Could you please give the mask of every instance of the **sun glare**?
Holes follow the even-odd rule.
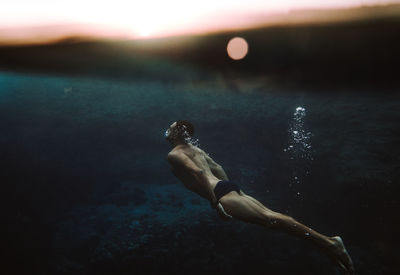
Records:
[[[143,28],[138,31],[139,36],[144,37],[150,37],[148,36],[152,33],[151,32],[149,29]]]
[[[233,37],[228,43],[227,48],[227,52],[230,58],[232,58],[234,60],[238,60],[242,59],[247,55],[248,51],[248,44],[245,39],[244,39],[240,37]]]
[[[15,36],[14,28],[38,27],[47,26],[64,26],[78,28],[77,25],[87,28],[86,26],[98,26],[97,30],[91,32],[109,36],[111,28],[116,33],[135,38],[147,38],[194,33],[209,32],[225,29],[240,28],[264,22],[269,15],[273,16],[281,14],[287,15],[290,10],[313,8],[346,7],[369,3],[379,3],[394,2],[394,0],[327,0],[323,1],[309,0],[273,0],[269,1],[253,0],[222,0],[218,1],[212,0],[205,0],[201,2],[178,0],[163,1],[159,0],[133,1],[118,0],[108,1],[82,0],[62,0],[58,1],[42,0],[29,1],[25,0],[13,0],[2,6],[0,10],[0,42],[5,36],[3,30],[8,28],[13,30],[11,36]],[[20,35],[20,37],[38,36],[39,38],[43,36],[42,32],[34,33],[28,28],[26,34]],[[55,30],[45,36],[56,36],[60,33]],[[243,41],[242,46],[245,53],[248,44]],[[234,54],[230,56],[234,59],[242,59],[241,58]],[[104,30],[103,26],[109,29]]]

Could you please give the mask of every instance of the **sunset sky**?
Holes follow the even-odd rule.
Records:
[[[6,0],[2,2],[0,13],[0,37],[11,36],[20,37],[27,34],[22,33],[20,29],[51,25],[66,25],[71,24],[93,26],[87,27],[86,32],[97,32],[105,34],[119,34],[134,38],[142,38],[198,32],[217,29],[238,27],[256,23],[254,15],[264,18],[269,15],[287,14],[290,10],[316,8],[339,8],[378,4],[395,3],[400,1],[380,0],[272,0],[205,0],[201,1],[179,0],[157,0],[135,1],[115,0],[111,1],[77,0],[60,1],[48,0]],[[5,32],[9,29],[19,29],[18,33]]]

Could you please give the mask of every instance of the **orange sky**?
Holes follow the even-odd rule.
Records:
[[[40,41],[59,35],[89,35],[109,37],[146,38],[212,31],[214,30],[245,27],[266,21],[279,15],[290,17],[293,11],[300,9],[341,8],[367,5],[393,3],[400,1],[372,0],[278,0],[204,0],[200,1],[184,0],[148,0],[144,1],[126,0],[101,1],[87,0],[71,0],[65,1],[43,0],[6,0],[1,4],[0,15],[0,42],[8,41],[20,41],[27,39]]]

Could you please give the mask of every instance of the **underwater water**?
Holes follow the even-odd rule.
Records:
[[[205,274],[341,274],[337,266],[324,254],[304,239],[235,220],[223,222],[206,201],[186,189],[171,173],[166,157],[172,147],[164,138],[165,128],[178,119],[188,119],[195,125],[195,137],[199,139],[200,147],[224,168],[228,176],[246,192],[273,210],[286,214],[328,236],[340,235],[353,259],[357,274],[400,274],[399,251],[400,169],[400,101],[397,93],[331,91],[322,93],[299,90],[281,91],[277,88],[269,90],[249,85],[239,91],[230,89],[228,85],[159,82],[147,80],[123,81],[86,77],[0,72],[0,140],[2,197],[8,209],[4,225],[8,235],[6,247],[9,258],[6,274]]]

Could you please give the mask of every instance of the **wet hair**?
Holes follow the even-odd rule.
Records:
[[[186,133],[191,137],[193,136],[194,132],[194,127],[192,123],[186,120],[177,120],[176,122],[176,126],[179,131],[179,133],[183,136],[185,136],[185,131],[186,129]]]

